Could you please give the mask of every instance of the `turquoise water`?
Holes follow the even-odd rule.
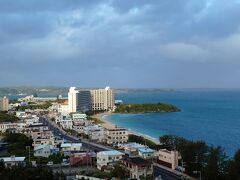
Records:
[[[160,102],[171,103],[176,105],[183,110],[182,112],[172,113],[160,113],[138,114],[114,114],[105,118],[115,124],[126,127],[137,132],[148,135],[154,138],[159,138],[160,135],[169,134],[177,135],[192,140],[203,140],[212,145],[223,147],[228,155],[232,156],[237,149],[240,148],[240,90],[177,90],[179,91],[160,92],[162,91],[154,92],[148,92],[122,93],[116,95],[116,99],[122,99],[126,103],[145,103],[150,102],[155,103]]]

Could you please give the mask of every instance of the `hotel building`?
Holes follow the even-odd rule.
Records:
[[[9,102],[8,98],[4,97],[5,98],[0,99],[0,111],[8,111]]]
[[[114,95],[113,90],[108,87],[107,87],[104,89],[90,90],[91,94],[91,109],[94,110],[113,110],[114,106]]]

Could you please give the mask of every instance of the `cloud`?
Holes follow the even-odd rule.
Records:
[[[64,84],[79,83],[71,77],[73,73],[84,85],[95,86],[94,78],[86,78],[86,73],[92,74],[90,76],[105,78],[101,83],[109,82],[117,86],[134,86],[138,87],[144,85],[153,86],[157,84],[169,86],[180,86],[169,73],[173,69],[183,77],[186,86],[194,86],[195,82],[189,73],[198,72],[199,81],[205,86],[212,85],[216,77],[212,74],[214,66],[220,68],[222,73],[233,79],[231,84],[235,85],[239,80],[235,78],[239,71],[233,69],[235,76],[229,75],[226,63],[231,62],[236,68],[239,64],[239,49],[240,5],[238,1],[216,0],[204,0],[200,1],[184,0],[158,0],[154,1],[140,0],[125,1],[119,0],[88,1],[82,0],[44,0],[40,1],[34,0],[25,1],[21,0],[10,0],[8,1],[0,1],[0,45],[1,63],[0,70],[1,74],[8,74],[8,78],[0,78],[2,85],[18,83],[29,84],[38,82],[44,84],[61,83],[57,78],[64,79]],[[153,77],[165,77],[171,77],[172,84],[162,78],[156,78],[156,84],[154,82]],[[199,75],[202,70],[207,70],[208,78]],[[141,83],[137,77],[141,77],[145,82]],[[39,74],[46,78],[38,78]],[[181,75],[182,70],[187,73]],[[221,71],[214,70],[217,74]],[[125,79],[117,79],[123,77]]]

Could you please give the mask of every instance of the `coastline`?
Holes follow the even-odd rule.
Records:
[[[104,122],[102,123],[104,124],[100,124],[104,127],[115,127],[118,125],[111,123],[113,122],[108,121],[105,117],[111,115],[111,113],[109,112],[105,112],[107,113],[102,113],[96,114],[91,117],[99,119]],[[136,136],[141,136],[157,144],[160,144],[160,142],[158,141],[159,140],[148,135],[137,132],[129,129],[130,128],[124,127],[125,128],[128,130],[129,134],[138,135]]]

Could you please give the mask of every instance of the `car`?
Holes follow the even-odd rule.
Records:
[[[47,166],[52,166],[53,165],[53,161],[49,161],[47,164]]]

